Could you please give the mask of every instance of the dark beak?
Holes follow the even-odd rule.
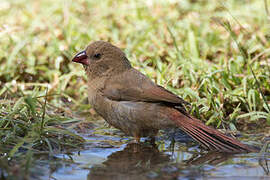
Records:
[[[77,54],[75,56],[72,60],[73,62],[80,63],[84,65],[89,65],[88,58],[87,60],[88,57],[86,53],[86,51],[82,51]]]

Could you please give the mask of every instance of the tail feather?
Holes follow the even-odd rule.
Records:
[[[175,114],[172,114],[172,120],[184,131],[200,144],[204,149],[222,152],[236,153],[243,152],[253,152],[256,151],[252,148],[231,137],[227,136],[219,131],[207,126],[197,119],[183,115],[183,114],[179,115],[179,113]]]
[[[218,142],[215,142],[215,139],[204,132],[194,128],[194,129],[183,128],[188,134],[196,140],[201,143],[202,146],[206,149],[211,149],[209,150],[216,149],[222,149],[223,147],[223,145]],[[206,138],[208,142],[205,141]],[[226,148],[228,148],[227,146]]]

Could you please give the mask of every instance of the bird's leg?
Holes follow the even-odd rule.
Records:
[[[155,141],[155,136],[151,136],[150,139],[150,144],[155,147],[156,146]]]
[[[135,135],[134,138],[135,141],[135,145],[133,149],[133,153],[135,153],[139,152],[140,140],[140,136]]]
[[[139,144],[140,142],[140,136],[135,135],[134,139],[135,137],[135,142]]]

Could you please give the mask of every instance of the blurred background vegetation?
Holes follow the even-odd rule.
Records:
[[[192,103],[192,113],[209,125],[232,130],[240,130],[247,132],[261,128],[268,131],[267,127],[270,123],[270,15],[268,11],[267,0],[228,0],[224,1],[184,0],[179,1],[173,0],[164,1],[144,0],[137,1],[127,0],[114,1],[110,0],[95,1],[73,0],[37,0],[33,1],[21,0],[0,0],[0,7],[0,140],[0,153],[12,156],[27,149],[38,151],[42,150],[52,152],[56,149],[61,150],[66,147],[78,146],[83,140],[70,131],[68,124],[79,122],[80,118],[75,118],[74,114],[89,113],[90,106],[87,102],[86,76],[81,65],[71,63],[71,59],[78,51],[83,49],[91,42],[97,40],[106,40],[123,49],[134,67],[138,69],[156,82],[182,97],[187,101]]]

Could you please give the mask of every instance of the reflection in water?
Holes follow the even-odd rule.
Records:
[[[233,154],[229,154],[217,152],[209,152],[205,154],[194,154],[187,162],[186,160],[187,165],[199,165],[206,164],[213,165],[217,165],[227,160],[233,156]]]
[[[234,155],[214,152],[204,153],[199,153],[192,148],[181,150],[177,150],[169,153],[167,148],[161,148],[164,150],[160,152],[157,148],[144,144],[128,144],[119,147],[105,146],[99,147],[95,146],[82,151],[80,154],[74,153],[67,155],[62,154],[57,157],[52,157],[48,159],[48,155],[40,156],[35,155],[35,163],[31,166],[29,174],[29,179],[46,179],[69,180],[95,179],[102,180],[136,180],[152,179],[156,180],[177,179],[270,179],[268,175],[269,173],[268,161],[270,160],[270,153],[258,154],[240,154]],[[0,179],[3,178],[9,179],[7,173],[9,170],[16,171],[16,165],[11,168],[6,168],[7,162],[0,158]],[[15,172],[16,177],[24,172],[18,171],[18,173]]]
[[[160,165],[167,164],[170,160],[170,156],[159,152],[157,148],[140,144],[132,143],[133,144],[128,144],[124,150],[116,152],[110,155],[107,159],[103,164],[98,166],[94,166],[90,171],[89,176],[88,174],[88,179],[98,179],[102,180],[109,179],[141,179],[152,174],[146,174]]]
[[[151,178],[156,179],[167,179],[176,178],[180,176],[192,177],[197,176],[202,176],[205,174],[203,169],[199,168],[191,169],[183,173],[183,171],[187,166],[196,165],[194,166],[205,164],[217,165],[228,159],[231,155],[214,152],[200,155],[201,154],[196,154],[192,155],[190,159],[186,160],[181,164],[175,163],[171,156],[167,154],[158,151],[158,149],[154,147],[142,144],[136,144],[128,144],[124,150],[116,152],[107,157],[107,160],[100,165],[92,167],[88,175],[88,179],[110,180],[112,179],[119,180],[123,179],[128,180],[142,180]],[[177,166],[181,165],[181,167]]]
[[[263,169],[266,175],[269,175],[269,171],[268,160],[265,158],[260,158],[259,160],[259,164]]]
[[[237,154],[237,155],[212,152],[199,152],[198,148],[188,141],[184,145],[177,143],[175,149],[170,148],[170,142],[166,138],[157,140],[158,148],[145,143],[139,144],[128,144],[117,137],[103,136],[84,137],[90,139],[85,148],[79,152],[75,152],[68,154],[63,154],[51,157],[47,155],[41,156],[37,155],[33,156],[34,160],[29,173],[29,179],[46,179],[69,180],[97,179],[100,180],[139,180],[152,179],[156,180],[177,179],[270,179],[268,175],[269,173],[268,162],[270,159],[270,154],[266,152],[262,154]],[[8,169],[5,165],[14,161],[3,161],[6,157],[0,157],[0,179],[4,177],[8,179],[7,173],[17,170],[15,165]],[[22,174],[22,171],[16,171],[14,175]]]

